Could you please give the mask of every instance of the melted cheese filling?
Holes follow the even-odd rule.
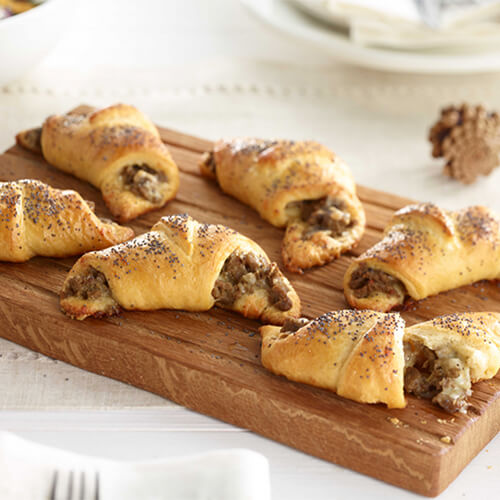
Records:
[[[404,342],[405,358],[405,390],[421,398],[432,399],[432,402],[440,406],[448,412],[465,411],[468,405],[467,398],[471,393],[471,380],[469,368],[452,348],[447,346],[434,351],[419,343]]]

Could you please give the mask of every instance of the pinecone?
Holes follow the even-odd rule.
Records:
[[[450,106],[441,110],[441,117],[430,130],[429,139],[433,146],[432,157],[445,157],[447,162],[444,168],[444,173],[466,184],[474,182],[479,175],[487,175],[500,164],[500,116],[495,112],[489,113],[481,106],[471,106],[464,104],[459,107]]]

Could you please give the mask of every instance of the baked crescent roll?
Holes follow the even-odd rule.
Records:
[[[467,398],[471,393],[471,383],[494,377],[500,368],[500,313],[463,313],[439,317],[433,320],[418,324],[406,329],[404,338],[405,360],[405,390],[421,398],[428,398],[449,412],[464,411],[468,405]]]
[[[481,280],[500,278],[500,219],[490,210],[481,206],[474,206],[458,211],[446,211],[433,204],[428,203],[408,206],[397,212],[386,229],[382,240],[353,261],[347,270],[344,279],[344,291],[348,303],[355,308],[387,311],[403,304],[406,296],[419,300],[432,295]]]
[[[206,153],[199,166],[203,175],[216,179],[222,190],[255,209],[263,219],[278,227],[287,227],[282,247],[282,258],[287,269],[297,272],[310,267],[326,264],[357,244],[361,238],[365,228],[365,214],[361,203],[356,195],[355,184],[347,166],[332,152],[320,144],[310,141],[267,140],[244,138],[218,141],[210,153]]]
[[[90,183],[101,190],[104,201],[112,214],[121,221],[128,221],[154,209],[161,207],[175,196],[179,186],[179,176],[178,169],[167,148],[162,142],[157,129],[142,113],[132,106],[118,104],[91,113],[58,115],[51,116],[45,121],[40,133],[36,129],[19,133],[16,139],[19,144],[27,149],[36,150],[39,141],[43,155],[47,162],[58,168]]]
[[[308,384],[334,391],[340,396],[362,403],[384,403],[391,408],[402,408],[406,405],[403,391],[404,369],[403,338],[405,322],[398,314],[386,314],[370,311],[341,310],[327,313],[313,320],[286,321],[282,328],[271,326],[261,326],[262,346],[261,356],[263,365],[269,370],[279,375],[283,375],[291,380]]]
[[[373,311],[344,310],[328,313],[311,321],[304,318],[287,320],[282,328],[274,326],[261,326],[262,346],[261,356],[263,365],[268,369],[291,380],[331,390],[346,398],[365,403],[384,403],[393,408],[405,407],[404,390],[418,397],[428,399],[448,412],[465,411],[468,405],[467,397],[471,395],[471,383],[494,377],[500,368],[500,313],[463,313],[444,316],[406,328],[404,321],[398,314],[386,314]]]
[[[0,182],[0,261],[23,262],[37,255],[52,257],[64,257],[81,254],[94,249],[102,249],[129,239],[134,236],[132,229],[100,220],[86,201],[76,191],[55,189],[37,180],[22,180],[14,182]]]
[[[127,310],[180,309],[195,311],[206,311],[215,305],[238,312],[245,316],[280,325],[289,317],[297,317],[300,313],[300,302],[297,294],[278,268],[255,242],[233,230],[221,225],[201,224],[187,215],[165,216],[148,232],[125,243],[97,252],[88,253],[81,257],[73,267],[64,283],[61,295],[61,308],[70,316],[76,319],[83,319],[90,316],[100,317],[117,313],[120,307]]]

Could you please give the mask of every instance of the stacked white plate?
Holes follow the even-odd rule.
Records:
[[[336,59],[356,65],[390,71],[417,73],[471,73],[500,71],[500,2],[492,0],[387,0],[381,2],[374,0],[242,0],[244,4],[264,21],[280,31],[315,44],[320,48],[331,53]],[[452,1],[459,6],[444,8],[438,24],[431,26],[432,19],[425,20],[418,6],[438,2],[448,4]]]

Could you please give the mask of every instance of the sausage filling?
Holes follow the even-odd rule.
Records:
[[[292,202],[287,207],[288,211],[295,217],[306,223],[307,227],[303,235],[303,239],[308,239],[314,234],[321,231],[328,231],[332,237],[339,237],[354,223],[349,212],[345,211],[345,205],[344,201],[329,196],[316,200],[305,200],[298,202]]]
[[[214,176],[216,173],[216,167],[215,160],[213,152],[206,152],[203,156],[202,162],[209,172],[211,172]]]
[[[437,351],[433,351],[422,344],[404,342],[405,360],[405,369],[404,384],[405,390],[420,398],[429,399],[450,413],[466,409],[468,405],[467,398],[471,393],[471,382],[469,369],[461,360],[453,350],[448,348]]]
[[[309,325],[310,320],[306,318],[293,318],[289,317],[291,318],[286,318],[280,331],[280,332],[285,333],[292,333],[297,331],[304,326]]]
[[[42,132],[42,128],[39,127],[22,132],[18,134],[16,138],[19,145],[26,149],[36,153],[42,154],[41,139]]]
[[[371,268],[366,265],[362,264],[352,273],[349,286],[356,298],[366,298],[376,293],[381,293],[392,296],[393,295],[399,296],[404,299],[406,291],[404,284],[398,279],[380,270]]]
[[[92,267],[90,267],[87,273],[83,275],[78,275],[71,278],[68,282],[63,292],[63,298],[73,296],[85,300],[93,300],[101,298],[103,296],[110,296],[110,290],[105,275],[99,271]]]
[[[259,290],[263,290],[267,292],[270,304],[281,311],[287,311],[293,306],[292,301],[288,296],[289,288],[276,264],[266,262],[263,258],[252,253],[244,253],[236,251],[227,258],[212,291],[212,295],[217,306],[231,308],[240,297],[251,294]]]
[[[89,267],[85,274],[75,276],[70,279],[62,292],[61,298],[73,297],[84,300],[102,303],[103,308],[102,313],[111,314],[118,311],[118,307],[116,302],[112,296],[107,280],[104,274],[93,267]]]
[[[137,165],[137,164],[124,167],[121,174],[126,188],[133,192],[135,194],[155,204],[161,203],[163,200],[163,196],[161,188],[166,181],[165,174],[156,171],[145,164]]]

